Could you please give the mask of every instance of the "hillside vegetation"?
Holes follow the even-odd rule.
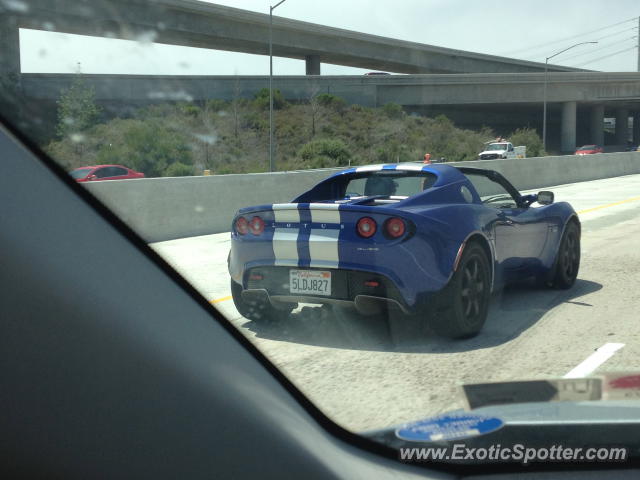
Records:
[[[59,103],[58,138],[45,146],[45,150],[69,169],[84,165],[116,163],[144,172],[148,176],[201,175],[205,169],[214,174],[260,172],[269,170],[269,107],[268,91],[264,88],[251,100],[238,98],[232,101],[211,100],[201,105],[190,103],[159,104],[139,109],[128,117],[100,121],[101,112],[92,101],[92,92],[78,81],[62,95]],[[348,105],[338,97],[326,94],[312,96],[305,104],[289,104],[277,90],[274,99],[275,150],[277,171],[392,162],[420,161],[428,151],[433,159],[444,157],[448,161],[475,160],[484,143],[496,136],[488,127],[477,131],[459,129],[445,116],[431,118],[407,115],[398,104],[389,104],[376,108]],[[533,129],[520,129],[509,137],[514,143],[527,145],[529,156],[538,154],[541,149],[540,139]]]

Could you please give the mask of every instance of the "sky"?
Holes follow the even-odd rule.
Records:
[[[399,39],[451,48],[542,62],[562,49],[579,42],[598,41],[598,45],[582,45],[552,59],[551,63],[604,71],[637,71],[638,19],[640,12],[640,0],[480,0],[297,0],[287,0],[274,11],[277,16]],[[36,73],[96,73],[210,75],[267,75],[269,70],[268,56],[255,55],[154,44],[147,38],[137,42],[26,30],[20,30],[22,72]],[[261,0],[218,0],[213,3],[264,13],[277,1]],[[274,57],[274,75],[304,75],[304,61]],[[322,63],[322,74],[334,75],[363,74],[365,70]]]

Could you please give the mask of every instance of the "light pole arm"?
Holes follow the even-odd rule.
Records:
[[[285,2],[287,0],[282,0],[279,2],[274,6],[272,6],[270,7],[271,11],[275,10],[278,6]]]
[[[587,42],[582,42],[571,46],[549,57],[546,57],[546,61],[550,60],[551,59],[573,48],[581,45],[590,44],[596,44],[599,42],[595,41],[591,41]]]

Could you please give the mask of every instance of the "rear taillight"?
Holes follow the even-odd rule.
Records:
[[[236,220],[235,225],[236,232],[240,235],[245,235],[248,233],[249,229],[249,224],[245,217],[240,217]]]
[[[264,231],[265,224],[263,220],[259,217],[258,216],[254,216],[249,223],[249,229],[253,235],[259,235],[263,233]]]
[[[357,231],[359,235],[365,238],[368,238],[374,235],[377,229],[377,225],[374,219],[367,217],[362,217],[357,223]]]
[[[392,238],[398,238],[405,234],[406,229],[404,221],[400,218],[394,217],[395,218],[388,219],[385,223],[385,231],[388,236]]]

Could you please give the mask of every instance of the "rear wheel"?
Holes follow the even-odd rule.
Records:
[[[432,316],[431,325],[437,334],[450,338],[468,338],[477,335],[485,323],[489,308],[491,275],[489,261],[483,248],[478,243],[471,243],[466,246],[457,270],[450,281],[441,294],[438,302],[439,306]]]
[[[567,226],[563,235],[558,252],[555,264],[555,270],[552,282],[553,286],[560,289],[568,289],[575,283],[580,265],[580,233],[579,228],[573,220]]]
[[[282,309],[273,307],[268,300],[244,300],[242,296],[243,287],[231,279],[231,291],[234,304],[240,315],[250,320],[264,324],[277,322],[279,320],[287,317],[293,309],[288,307]]]

